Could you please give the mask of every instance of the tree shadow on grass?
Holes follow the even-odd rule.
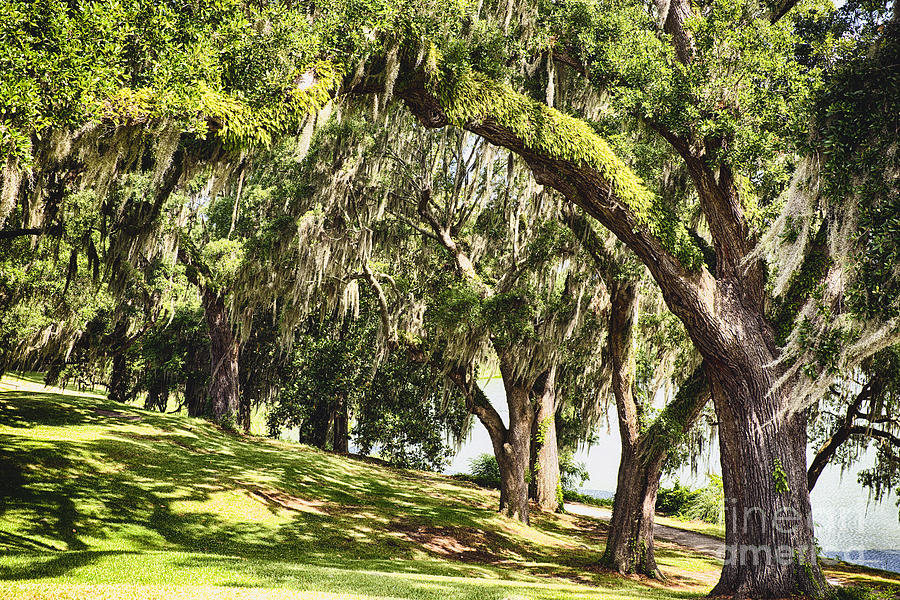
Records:
[[[21,560],[10,561],[0,566],[0,580],[13,581],[31,580],[58,577],[64,575],[74,569],[92,564],[104,557],[131,554],[135,552],[121,551],[82,551],[80,552],[59,552],[49,553],[39,557],[22,555]]]
[[[202,421],[144,411],[96,398],[53,394],[12,392],[0,394],[0,425],[6,425],[0,446],[0,547],[10,551],[88,550],[102,540],[103,546],[131,550],[167,550],[210,554],[207,560],[230,560],[228,556],[301,563],[320,568],[341,564],[347,568],[457,575],[474,572],[478,565],[446,551],[431,538],[453,536],[466,540],[478,531],[492,534],[476,551],[490,554],[497,568],[482,572],[512,578],[527,576],[566,577],[591,560],[591,550],[559,549],[514,533],[515,527],[498,527],[498,518],[480,490],[459,490],[439,476],[396,470],[293,445],[229,435]],[[52,561],[54,576],[81,565],[96,553],[71,552]],[[554,519],[537,517],[536,525],[548,535],[573,535]],[[28,431],[36,424],[49,429],[36,436]],[[244,514],[256,506],[263,514]],[[420,532],[436,533],[426,540]],[[440,560],[422,561],[423,556]]]

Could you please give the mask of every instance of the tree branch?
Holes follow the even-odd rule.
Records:
[[[46,228],[23,228],[0,230],[0,240],[10,239],[18,237],[31,236],[36,236],[44,234],[53,235],[60,235],[62,232],[62,227],[59,223]]]
[[[885,439],[897,448],[900,448],[900,438],[890,432],[875,428],[858,425],[856,425],[850,428],[850,434],[857,435],[861,435],[881,439]]]
[[[392,326],[391,321],[388,301],[382,287],[375,277],[368,264],[363,264],[363,273],[364,277],[375,292],[377,297],[384,336],[390,349],[396,348],[398,344],[398,335],[396,329]]]
[[[660,287],[668,304],[675,314],[692,325],[692,331],[701,334],[708,345],[707,354],[723,350],[713,346],[719,327],[715,314],[714,294],[715,280],[703,266],[695,271],[685,267],[669,248],[683,240],[677,231],[681,224],[667,220],[654,226],[674,228],[667,247],[651,230],[645,217],[639,217],[620,192],[627,189],[617,182],[619,176],[641,187],[639,179],[620,161],[612,155],[607,144],[583,123],[519,96],[515,97],[531,126],[542,131],[558,127],[568,132],[557,131],[555,135],[567,135],[566,144],[570,147],[595,149],[618,174],[605,173],[585,160],[569,158],[537,144],[518,127],[504,125],[506,114],[493,114],[492,104],[486,103],[482,112],[455,121],[462,127],[521,156],[530,167],[538,183],[554,188],[597,220],[629,247],[648,268]],[[442,127],[452,122],[441,102],[426,89],[423,78],[408,81],[397,93],[425,127]],[[680,252],[700,252],[689,243],[678,247]],[[498,110],[504,110],[505,103],[497,103]]]
[[[876,377],[867,382],[849,405],[838,427],[819,449],[813,459],[807,473],[808,490],[812,490],[824,469],[834,456],[840,446],[849,439],[854,427],[854,422],[864,402],[880,393],[883,385],[881,379]]]

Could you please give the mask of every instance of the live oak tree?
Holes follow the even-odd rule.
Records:
[[[427,257],[413,263],[423,273],[425,313],[423,326],[431,345],[440,348],[440,360],[450,372],[461,367],[467,370],[490,354],[495,355],[506,393],[509,421],[505,424],[496,409],[479,393],[470,393],[470,411],[482,421],[490,436],[501,474],[501,512],[527,522],[529,489],[541,509],[555,510],[559,503],[559,472],[554,419],[559,403],[555,382],[558,358],[568,336],[576,329],[593,297],[592,284],[577,268],[565,266],[574,246],[554,217],[559,202],[552,198],[541,198],[527,188],[528,181],[508,156],[485,152],[470,135],[449,132],[436,136],[414,131],[396,134],[387,147],[375,146],[376,151],[388,155],[396,166],[396,176],[385,177],[384,192],[372,188],[371,195],[386,198],[385,218],[406,234],[421,237],[420,256],[438,252],[433,268],[443,272],[430,274]],[[409,281],[411,276],[393,271],[390,279]],[[529,201],[545,205],[540,212],[527,207]],[[416,338],[418,330],[400,332],[404,338]],[[397,242],[397,232],[385,238],[388,244]],[[374,273],[369,272],[372,285],[381,290]]]
[[[645,326],[641,327],[641,288],[647,288],[653,284],[644,280],[642,271],[630,262],[628,256],[610,250],[587,218],[572,209],[564,213],[563,220],[577,237],[602,278],[609,295],[609,312],[605,353],[610,388],[615,401],[622,452],[618,472],[615,497],[603,563],[623,573],[639,573],[654,577],[662,576],[655,561],[654,540],[654,525],[657,492],[667,453],[677,446],[692,427],[709,399],[709,386],[701,364],[682,381],[658,415],[649,417],[661,378],[667,385],[676,374],[673,362],[690,362],[692,353],[682,356],[685,344],[681,327],[666,327],[666,310],[661,314],[648,310],[644,316]],[[642,354],[641,366],[643,385],[639,385],[637,352]],[[662,338],[655,349],[654,337]]]
[[[283,428],[297,428],[300,442],[347,453],[351,439],[363,456],[375,452],[378,457],[398,467],[441,470],[451,454],[450,445],[462,439],[468,430],[469,419],[459,391],[449,379],[435,376],[429,365],[419,363],[400,352],[381,357],[376,343],[381,317],[372,292],[362,289],[358,315],[342,315],[331,310],[316,311],[298,328],[293,345],[286,355],[278,377],[279,390],[270,398],[267,422],[270,434],[279,434]]]
[[[769,311],[765,263],[755,250],[757,241],[748,210],[754,196],[742,182],[738,161],[727,151],[745,149],[759,142],[742,136],[752,130],[717,126],[715,117],[741,115],[740,108],[753,107],[753,97],[739,99],[743,106],[735,105],[731,94],[751,87],[707,89],[702,99],[711,101],[709,127],[700,122],[684,122],[682,110],[650,116],[649,123],[679,151],[691,172],[716,257],[714,271],[699,263],[700,250],[673,220],[665,218],[657,198],[633,178],[593,132],[491,81],[468,73],[454,77],[434,58],[435,70],[420,83],[398,92],[424,123],[434,126],[455,123],[522,154],[540,182],[559,190],[615,233],[644,262],[659,285],[671,310],[679,317],[705,360],[718,415],[725,495],[734,500],[730,509],[747,520],[726,530],[726,544],[731,553],[715,591],[777,596],[799,592],[820,596],[825,588],[815,557],[812,528],[805,525],[781,531],[771,526],[775,515],[798,514],[803,522],[811,524],[808,492],[805,483],[805,417],[801,408],[815,395],[820,373],[802,372],[809,358],[778,347],[775,318]],[[691,8],[673,2],[661,20],[674,40],[675,64],[708,68],[724,55],[713,53],[726,24],[739,36],[748,30],[735,22],[752,23],[755,27],[749,50],[768,35],[776,36],[766,46],[788,31],[777,14],[726,11],[692,15]],[[826,286],[824,298],[809,298],[805,318],[795,330],[809,342],[811,332],[818,343],[803,345],[811,353],[822,352],[835,333],[853,341],[827,357],[841,369],[889,343],[894,326],[889,313],[873,321],[854,311],[842,312],[843,321],[812,320],[810,314],[824,304],[826,311],[842,311],[835,286]],[[790,87],[793,56],[775,58],[786,69],[784,79],[767,81]],[[852,263],[837,260],[831,283]],[[831,223],[848,224],[847,213],[830,214]],[[873,132],[884,137],[883,121],[876,121]],[[894,113],[877,104],[876,118]],[[738,77],[754,80],[752,68]],[[820,271],[813,284],[830,279]],[[637,36],[622,34],[618,39],[634,40]],[[786,320],[789,324],[797,313],[787,312]],[[681,69],[669,71],[681,81]],[[708,61],[693,60],[706,52]],[[600,63],[596,78],[608,65]],[[746,60],[753,52],[735,55]],[[774,130],[767,139],[778,139]],[[879,171],[876,179],[891,172]]]
[[[92,186],[148,157],[147,131],[177,132],[176,151],[160,153],[158,191],[138,215],[153,215],[184,167],[218,157],[235,146],[265,143],[293,129],[331,93],[372,94],[380,103],[399,98],[427,127],[458,126],[521,155],[539,183],[555,189],[614,233],[646,266],[704,360],[718,417],[725,494],[739,518],[725,527],[730,555],[714,592],[760,596],[823,595],[826,588],[814,554],[812,526],[775,529],[772,519],[785,514],[811,524],[805,460],[806,424],[803,408],[823,393],[829,381],[895,341],[898,297],[892,282],[898,244],[893,243],[897,173],[897,2],[860,15],[865,27],[845,27],[829,7],[720,0],[695,4],[673,0],[656,4],[591,2],[410,5],[373,2],[255,7],[233,2],[179,9],[127,2],[114,18],[104,4],[79,12],[45,2],[8,3],[3,21],[6,49],[26,39],[24,50],[3,55],[14,93],[4,96],[2,215],[23,198],[52,209],[73,183]],[[549,57],[547,71],[582,73],[582,88],[597,90],[611,112],[636,117],[675,149],[689,172],[715,260],[713,269],[675,211],[634,174],[587,121],[553,110],[543,85],[538,100],[521,75],[536,57]],[[31,173],[41,184],[26,190],[24,173]],[[135,37],[120,23],[141,24]]]

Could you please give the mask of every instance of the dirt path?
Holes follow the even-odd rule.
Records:
[[[654,534],[656,538],[675,543],[700,553],[723,560],[725,555],[725,546],[723,540],[707,535],[675,528],[654,522]],[[601,519],[608,522],[611,517],[611,509],[590,506],[577,503],[565,503],[565,510],[573,514]],[[840,561],[820,556],[820,561],[823,566],[832,566],[839,565]],[[840,580],[826,578],[833,584],[840,584]]]
[[[654,523],[654,537],[681,545],[703,554],[723,560],[725,552],[724,541],[711,536],[679,529]],[[606,521],[610,520],[611,510],[606,508],[594,507],[576,503],[565,503],[566,511],[574,514],[596,518]]]

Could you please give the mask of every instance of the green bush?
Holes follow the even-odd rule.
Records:
[[[721,476],[710,474],[710,481],[706,487],[696,491],[695,495],[680,516],[692,520],[698,520],[715,524],[724,524],[724,494]]]
[[[496,488],[500,489],[500,470],[496,458],[491,454],[483,453],[470,460],[469,472],[462,478],[484,487]]]
[[[691,490],[677,483],[671,488],[660,488],[657,495],[656,508],[657,512],[664,515],[677,517],[689,520],[698,520],[714,524],[724,524],[724,495],[721,477],[710,473],[710,480],[706,487],[695,490]]]
[[[699,491],[693,491],[686,487],[680,485],[677,481],[674,486],[670,488],[660,487],[657,494],[656,507],[656,512],[668,516],[673,516],[678,515],[685,511],[699,493]]]

